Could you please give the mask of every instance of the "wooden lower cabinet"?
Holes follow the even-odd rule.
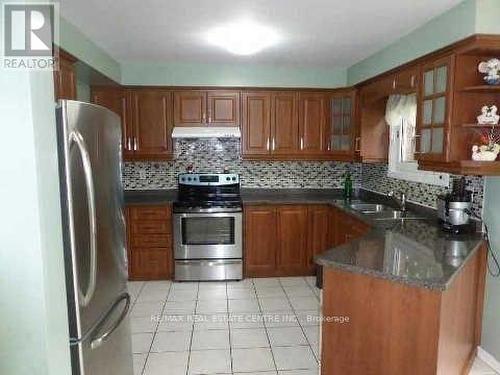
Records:
[[[337,210],[336,215],[336,219],[334,223],[335,227],[335,238],[334,245],[337,246],[346,243],[362,236],[370,229],[369,225],[350,215],[339,210]]]
[[[319,254],[332,247],[333,243],[331,239],[333,233],[330,229],[334,219],[333,213],[335,212],[333,208],[325,205],[310,205],[308,208],[308,239],[307,237],[309,251],[308,254],[308,266],[312,273],[316,269],[316,265],[314,262],[314,256]]]
[[[171,207],[167,205],[133,205],[126,208],[128,243],[129,275],[129,280],[149,280],[170,279],[172,276],[173,260],[172,249],[172,230]]]
[[[252,276],[261,277],[275,274],[276,264],[277,232],[276,234],[277,222],[276,207],[268,205],[259,205],[257,206],[245,206],[244,210],[245,214],[244,219],[244,235],[245,249],[244,253],[245,269],[246,276]]]
[[[464,375],[468,374],[480,342],[482,310],[486,269],[486,249],[482,248],[470,259],[445,291],[415,287],[392,281],[326,267],[323,274],[322,335],[321,375],[355,375],[359,374],[410,375]],[[336,317],[348,317],[350,321],[341,323],[332,319]]]
[[[295,276],[314,274],[315,267],[313,260],[314,255],[326,250],[330,247],[329,238],[329,205],[291,205],[245,205],[245,220],[244,224],[245,232],[245,250],[244,254],[245,270],[245,276],[252,277]]]
[[[277,208],[277,271],[279,275],[283,275],[290,276],[307,274],[309,271],[309,252],[307,239],[308,235],[308,213],[307,206],[293,205],[284,205]]]

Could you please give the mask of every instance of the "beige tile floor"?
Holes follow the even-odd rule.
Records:
[[[319,289],[314,287],[315,279],[311,277],[280,278],[247,279],[240,282],[179,283],[167,281],[143,282],[129,282],[129,289],[134,303],[130,315],[134,363],[134,374],[139,375],[184,375],[207,374],[260,375],[318,375],[319,351]],[[470,375],[492,375],[497,374],[480,359],[476,359]]]
[[[310,375],[318,373],[319,332],[319,290],[314,286],[315,278],[286,278],[247,279],[240,282],[180,283],[166,281],[150,282],[131,282],[128,287],[134,302],[130,315],[135,374],[148,375],[165,374],[174,375],[209,374]]]

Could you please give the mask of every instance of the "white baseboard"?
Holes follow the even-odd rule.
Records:
[[[500,362],[492,355],[480,347],[478,347],[477,352],[477,356],[494,370],[499,373],[500,373]]]

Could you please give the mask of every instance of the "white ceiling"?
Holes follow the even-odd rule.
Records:
[[[60,7],[62,16],[79,28],[86,35],[118,61],[163,62],[238,63],[248,63],[312,67],[347,67],[377,51],[441,13],[461,2],[462,0],[154,0],[61,0]],[[206,42],[203,36],[208,29],[240,18],[251,19],[276,29],[284,37],[281,43],[252,56],[236,56]]]

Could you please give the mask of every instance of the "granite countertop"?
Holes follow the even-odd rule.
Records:
[[[173,202],[177,197],[177,189],[166,189],[164,190],[125,190],[124,195],[125,204],[129,205],[152,204],[164,204]]]
[[[423,214],[423,218],[417,220],[411,219],[391,223],[387,221],[378,221],[370,219],[370,214],[363,215],[353,210],[343,201],[337,200],[332,204],[371,225],[371,229],[365,236],[334,248],[316,256],[315,261],[320,265],[403,283],[408,285],[442,291],[446,290],[463,267],[479,248],[482,240],[482,234],[478,232],[469,234],[452,235],[441,230],[435,215],[428,212]]]
[[[393,222],[372,220],[369,214],[365,215],[353,210],[342,199],[342,190],[336,189],[241,189],[243,204],[330,204],[354,216],[370,225],[371,229],[365,236],[326,251],[315,258],[316,263],[323,266],[385,279],[413,286],[442,291],[446,290],[468,259],[474,255],[482,240],[481,233],[453,235],[443,232],[437,222],[435,211],[410,204],[408,209],[419,214],[424,219]],[[153,204],[172,203],[176,198],[176,190],[125,191],[125,204]],[[356,193],[356,199],[366,202],[393,204],[391,200],[384,196],[362,191]],[[452,256],[453,252],[459,256]]]

